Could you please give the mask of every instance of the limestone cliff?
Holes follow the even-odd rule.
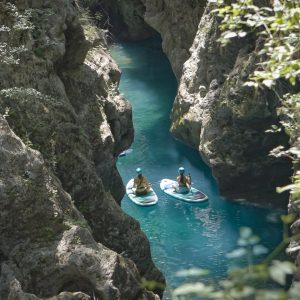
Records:
[[[1,207],[0,230],[1,237],[0,248],[1,269],[0,284],[0,298],[13,300],[24,299],[36,299],[52,297],[51,299],[88,299],[92,296],[101,299],[135,299],[139,298],[150,299],[155,299],[154,295],[141,289],[139,285],[140,276],[133,262],[110,250],[94,240],[91,230],[86,221],[76,208],[69,194],[65,192],[59,180],[46,165],[40,153],[25,145],[12,131],[1,115],[0,120],[0,152],[1,192],[0,203]]]
[[[202,17],[194,43],[191,49],[191,56],[184,66],[178,93],[172,111],[172,131],[176,137],[198,149],[209,163],[218,181],[222,195],[234,198],[245,198],[253,201],[274,203],[277,197],[279,206],[281,199],[275,192],[276,186],[287,183],[291,172],[291,166],[288,160],[269,157],[269,152],[278,145],[286,146],[288,142],[287,136],[283,133],[269,133],[265,132],[274,124],[278,125],[278,118],[276,112],[279,103],[275,94],[267,90],[255,90],[243,85],[253,70],[258,60],[256,53],[260,43],[251,37],[241,40],[236,40],[225,48],[221,48],[217,40],[219,35],[217,19],[208,6]]]
[[[287,195],[278,195],[275,191],[276,186],[286,184],[291,173],[291,166],[288,160],[282,159],[276,159],[268,155],[273,148],[279,145],[288,146],[288,137],[283,133],[265,133],[273,125],[278,125],[278,118],[276,114],[276,108],[279,104],[276,96],[271,91],[263,90],[256,91],[243,85],[253,70],[258,60],[256,52],[260,45],[254,37],[241,40],[236,40],[225,49],[217,41],[219,35],[217,18],[212,12],[206,1],[174,1],[162,0],[156,1],[140,0],[144,6],[144,14],[139,16],[148,24],[161,34],[163,48],[169,59],[179,82],[178,94],[175,100],[172,112],[172,132],[178,139],[199,150],[205,161],[211,166],[220,188],[222,195],[237,199],[246,199],[257,202],[270,203],[283,206],[287,204],[281,199],[287,200]],[[128,14],[124,14],[123,20],[130,24],[134,23],[135,18],[129,18]],[[125,0],[131,4],[134,0]],[[117,6],[117,1],[111,1]]]
[[[143,39],[149,37],[154,36],[155,32],[159,33],[162,39],[162,47],[169,59],[174,73],[179,81],[182,72],[183,63],[189,58],[189,49],[193,42],[201,16],[204,10],[206,2],[205,0],[188,0],[184,1],[178,0],[159,0],[155,1],[149,0],[135,0],[113,1],[106,0],[105,7],[111,17],[112,29],[117,28],[114,32],[120,37],[124,39]],[[120,19],[123,22],[120,24]],[[153,28],[152,31],[148,28]],[[121,30],[121,36],[119,33]]]
[[[162,47],[169,59],[174,73],[179,82],[182,72],[183,63],[190,57],[189,49],[193,43],[200,19],[205,7],[206,0],[189,0],[185,1],[177,0],[160,0],[154,2],[150,0],[142,0],[146,9],[144,17],[145,21],[158,32],[159,32],[162,38]]]
[[[86,26],[84,31],[79,20],[77,2],[69,0],[35,1],[16,0],[8,2],[0,2],[1,41],[0,65],[0,122],[0,178],[1,232],[0,255],[1,268],[0,283],[0,299],[34,299],[52,297],[59,299],[88,299],[93,296],[102,299],[156,299],[156,295],[139,287],[142,277],[164,283],[163,276],[152,262],[149,244],[138,223],[123,213],[119,205],[124,192],[124,187],[115,165],[117,155],[131,144],[133,137],[130,105],[117,91],[120,72],[108,54],[103,33],[92,26]]]

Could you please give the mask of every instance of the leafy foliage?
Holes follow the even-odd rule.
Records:
[[[240,229],[240,237],[238,241],[238,247],[226,256],[232,260],[239,259],[243,257],[247,257],[247,267],[234,268],[228,273],[228,277],[222,281],[215,282],[210,279],[204,278],[210,275],[208,270],[198,269],[195,268],[188,270],[178,272],[176,275],[190,279],[197,277],[203,278],[194,283],[193,280],[183,284],[174,290],[173,295],[173,299],[199,299],[199,297],[206,299],[248,299],[264,300],[268,299],[285,300],[285,299],[296,300],[298,296],[297,294],[300,290],[300,283],[296,283],[287,291],[286,287],[289,285],[289,277],[295,273],[296,269],[295,265],[288,261],[282,261],[274,259],[291,240],[300,237],[295,237],[291,238],[287,237],[287,226],[292,220],[290,216],[284,216],[283,219],[285,226],[285,231],[283,241],[262,263],[256,264],[253,263],[254,257],[265,254],[267,250],[263,245],[259,244],[260,240],[247,226]]]
[[[92,40],[100,37],[101,35],[101,30],[100,30],[103,19],[103,15],[99,12],[92,12],[89,6],[89,1],[85,1],[88,3],[84,3],[86,2],[81,0],[79,8],[78,6],[79,16],[79,18],[80,22],[84,29],[85,34],[87,38]]]
[[[217,11],[222,20],[220,27],[222,31],[220,41],[224,45],[228,43],[232,38],[239,37],[244,37],[248,34],[254,32],[264,41],[264,45],[258,54],[261,59],[257,69],[251,78],[256,84],[261,83],[267,87],[271,87],[275,85],[277,79],[284,78],[294,85],[299,78],[300,72],[300,59],[299,55],[300,45],[299,37],[300,27],[300,2],[297,0],[274,0],[272,7],[261,7],[254,5],[253,0],[239,0],[230,5],[226,5],[223,0],[218,0],[214,1],[210,0],[210,2],[217,3],[219,7]]]
[[[1,13],[6,15],[5,21],[8,23],[1,25],[0,30],[0,35],[1,39],[0,44],[0,64],[4,64],[9,65],[19,64],[19,55],[27,51],[26,47],[22,43],[22,38],[24,33],[28,32],[34,28],[30,20],[31,13],[30,10],[26,10],[22,13],[19,12],[16,6],[10,3],[6,3],[0,2],[0,9]]]

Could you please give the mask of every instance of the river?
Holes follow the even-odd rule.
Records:
[[[198,152],[175,140],[169,132],[171,107],[176,94],[177,84],[169,63],[161,48],[160,40],[149,40],[141,42],[132,42],[117,44],[111,48],[112,56],[117,62],[122,71],[120,90],[131,103],[133,110],[133,119],[135,130],[135,140],[132,146],[132,152],[118,159],[117,166],[125,184],[135,175],[135,170],[138,166],[143,169],[143,174],[147,176],[159,198],[158,204],[151,207],[143,207],[133,204],[126,195],[122,202],[122,207],[125,212],[139,221],[142,229],[150,241],[153,260],[165,275],[168,285],[168,290],[173,289],[186,279],[176,276],[177,271],[194,267],[209,269],[214,280],[223,277],[228,269],[232,264],[237,263],[226,257],[227,253],[237,248],[237,240],[239,236],[239,229],[243,226],[250,227],[261,239],[261,244],[272,250],[282,239],[282,227],[279,216],[281,212],[238,203],[221,197],[219,193],[217,184],[211,173],[210,169],[202,160]],[[159,183],[162,178],[169,178],[176,179],[179,166],[184,166],[186,170],[192,174],[193,185],[208,195],[209,201],[204,203],[196,204],[186,203],[166,195],[160,190]],[[164,299],[170,299],[170,292],[166,291]]]

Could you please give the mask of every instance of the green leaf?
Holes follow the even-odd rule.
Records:
[[[262,255],[267,253],[270,251],[267,248],[261,245],[255,245],[253,248],[253,254],[256,256]]]
[[[264,79],[262,83],[269,88],[271,88],[272,87],[274,83],[272,79],[265,79],[265,81]]]
[[[292,189],[294,186],[294,184],[292,184],[282,187],[277,187],[276,190],[277,193],[281,193]]]
[[[246,255],[247,254],[247,250],[244,248],[238,248],[236,249],[231,252],[226,254],[226,257],[230,259],[234,258],[238,258]]]
[[[191,294],[198,295],[207,295],[207,296],[213,292],[214,290],[212,286],[207,285],[200,282],[196,282],[198,283],[187,283],[182,285],[175,289],[173,293],[175,295],[173,296],[191,295]]]
[[[238,36],[241,37],[241,38],[246,36],[247,34],[247,32],[241,31],[239,33],[238,31]]]
[[[285,285],[286,283],[286,276],[289,275],[293,274],[297,269],[295,265],[292,263],[288,261],[278,261],[276,260],[272,262],[272,264],[269,269],[270,277],[276,282],[282,285]]]
[[[246,239],[250,238],[250,237],[253,233],[252,234],[252,229],[248,227],[241,227],[240,230],[240,236],[242,239]]]
[[[290,76],[289,81],[292,85],[295,85],[296,84],[296,80],[295,77],[291,77]]]
[[[258,83],[253,81],[248,81],[243,84],[245,86],[253,87],[257,88],[258,87]]]
[[[287,214],[289,215],[282,215],[281,218],[282,222],[286,224],[288,224],[292,223],[295,219],[295,217],[291,214]]]
[[[230,31],[228,31],[224,33],[223,36],[224,39],[228,39],[233,38],[237,36],[237,33],[236,33],[232,31],[228,32]]]
[[[180,277],[184,277],[201,276],[205,276],[209,274],[210,273],[209,270],[200,268],[190,268],[192,269],[183,270],[176,272],[176,276]]]
[[[248,19],[246,22],[247,26],[252,27],[254,27],[256,25],[256,21],[255,21]]]

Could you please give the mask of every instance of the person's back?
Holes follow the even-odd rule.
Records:
[[[134,178],[134,184],[139,188],[144,187],[142,186],[146,186],[148,185],[148,181],[146,177],[142,175],[138,175],[138,176]]]
[[[136,171],[138,175],[134,178],[134,180],[133,191],[134,191],[136,195],[143,195],[147,194],[150,190],[150,185],[146,177],[142,175],[142,170],[139,168],[137,168]]]
[[[190,191],[191,185],[190,178],[189,176],[185,176],[184,173],[185,171],[183,167],[180,167],[179,170],[179,177],[178,175],[176,179],[177,181],[177,186],[175,186],[175,191],[179,193],[186,193]]]
[[[177,177],[177,182],[180,187],[187,187],[188,179],[188,177],[182,174],[178,176]]]

